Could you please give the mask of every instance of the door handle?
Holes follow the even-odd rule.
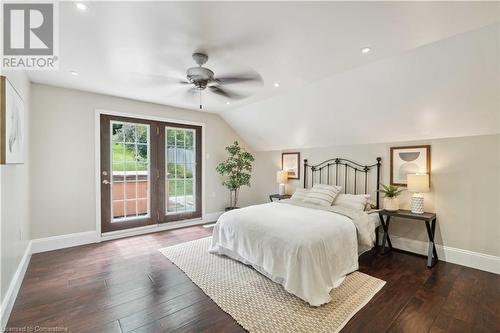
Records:
[[[107,185],[111,184],[108,180],[104,180],[103,179],[102,184]]]

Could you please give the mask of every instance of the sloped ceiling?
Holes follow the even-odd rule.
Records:
[[[187,87],[165,80],[164,76],[183,78],[186,68],[193,66],[192,51],[206,51],[210,57],[207,66],[220,75],[253,69],[263,75],[263,86],[232,85],[233,91],[248,94],[248,98],[226,104],[227,99],[203,93],[204,112],[218,112],[256,149],[272,149],[480,134],[495,131],[499,121],[493,122],[498,105],[497,30],[492,25],[499,21],[499,3],[493,2],[206,2],[86,1],[89,10],[83,12],[76,9],[73,1],[60,2],[59,28],[60,66],[58,71],[33,71],[29,73],[31,81],[198,110],[198,99],[184,94]],[[360,51],[365,46],[372,47],[372,52],[363,55]],[[78,71],[78,76],[71,75],[69,71]]]
[[[456,36],[424,46],[335,75],[269,99],[224,112],[223,116],[255,150],[276,150],[288,148],[299,148],[440,138],[499,133],[500,112],[499,61],[499,26],[495,24],[484,28]]]
[[[212,2],[84,1],[89,9],[83,12],[76,9],[73,1],[59,2],[60,12],[59,19],[60,71],[36,71],[29,73],[32,81],[198,110],[198,98],[184,94],[187,87],[164,80],[164,76],[183,78],[187,68],[194,65],[191,55],[194,50],[208,51],[209,60],[206,66],[214,70],[217,76],[252,69],[260,73],[264,80],[263,86],[231,86],[237,92],[249,94],[248,98],[226,105],[226,99],[208,94],[203,95],[204,112],[219,112],[249,104],[287,92],[324,78],[458,34],[485,26],[498,20],[498,3],[436,2]],[[373,50],[370,54],[362,55],[360,49],[369,45]],[[70,71],[79,71],[79,76],[71,76]],[[273,88],[275,81],[280,83],[280,89]]]

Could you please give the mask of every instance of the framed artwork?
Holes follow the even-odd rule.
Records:
[[[407,174],[426,173],[430,175],[431,158],[430,149],[430,145],[422,145],[420,146],[394,147],[390,148],[391,157],[390,170],[390,182],[392,185],[407,186]]]
[[[6,77],[0,75],[0,164],[23,164],[25,157],[25,116],[24,103],[20,95]]]
[[[300,154],[299,152],[295,152],[287,153],[289,152],[285,153],[282,153],[282,170],[284,170],[288,172],[288,179],[300,179]]]

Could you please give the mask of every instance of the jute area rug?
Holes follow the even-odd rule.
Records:
[[[356,313],[371,300],[374,295],[384,286],[385,281],[370,276],[360,272],[355,272],[348,275],[341,286],[331,291],[332,302],[320,307],[312,307],[302,300],[284,290],[282,286],[272,281],[259,273],[254,269],[239,262],[226,257],[208,253],[211,236],[158,250],[183,271],[198,286],[224,311],[230,315],[244,328],[250,332],[339,332]]]

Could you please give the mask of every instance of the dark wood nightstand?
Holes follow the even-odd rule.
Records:
[[[272,199],[277,199],[278,201],[283,199],[287,199],[291,198],[291,195],[286,194],[284,195],[276,194],[273,194],[269,195],[269,198],[271,202],[275,201]]]
[[[434,241],[436,223],[437,217],[435,213],[431,213],[415,214],[408,210],[401,210],[396,211],[392,211],[382,210],[379,213],[384,234],[382,244],[382,254],[386,254],[385,247],[387,241],[389,250],[392,250],[392,244],[389,235],[389,225],[391,217],[395,217],[407,219],[411,219],[425,222],[426,227],[429,241],[428,248],[427,263],[427,267],[431,268],[437,263],[438,259],[437,253]]]

